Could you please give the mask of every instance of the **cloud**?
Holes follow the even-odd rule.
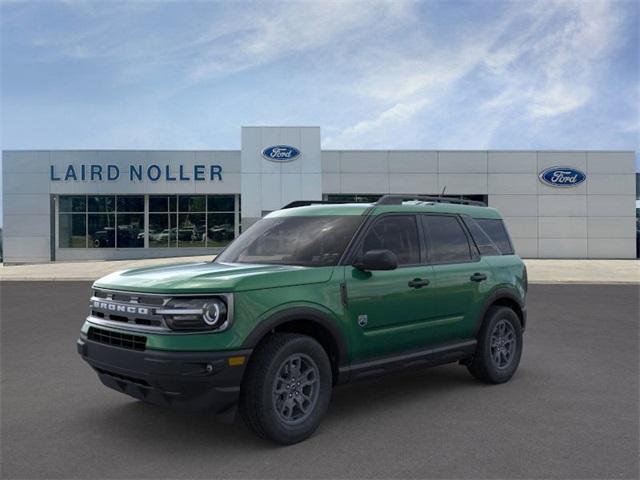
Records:
[[[451,46],[436,40],[428,31],[412,40],[427,48],[420,49],[404,44],[405,55],[392,51],[399,58],[383,71],[372,69],[364,73],[356,93],[382,103],[377,111],[371,111],[371,116],[346,126],[325,141],[334,148],[366,142],[391,128],[405,127],[428,106],[431,112],[440,113],[457,97],[466,97],[465,87],[472,87],[476,92],[474,99],[478,107],[472,120],[480,128],[489,129],[477,137],[490,141],[490,131],[499,127],[501,121],[508,121],[510,114],[529,117],[533,121],[552,118],[575,111],[588,104],[599,87],[602,65],[619,41],[617,34],[624,20],[625,11],[618,4],[605,1],[511,3],[505,12],[484,26],[474,24],[471,33],[463,28]],[[397,111],[408,112],[407,105],[413,105],[409,114],[397,115]],[[471,78],[466,85],[460,85]]]

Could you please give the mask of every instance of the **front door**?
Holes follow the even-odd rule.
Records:
[[[429,322],[436,317],[435,298],[430,283],[434,281],[433,268],[425,264],[423,243],[420,237],[416,215],[383,215],[374,221],[365,233],[358,247],[356,257],[369,250],[386,249],[395,253],[398,259],[398,268],[394,270],[363,272],[351,266],[345,266],[345,279],[348,301],[347,306],[352,348],[352,361],[356,362],[369,358],[387,355],[425,346],[429,341]]]

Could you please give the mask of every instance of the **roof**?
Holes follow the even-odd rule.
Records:
[[[436,213],[465,214],[475,218],[493,218],[498,219],[502,218],[499,212],[495,209],[490,207],[432,202],[406,202],[402,204],[390,205],[378,205],[370,203],[326,204],[321,204],[277,210],[269,214],[268,217],[302,216],[366,215],[377,215],[385,213]]]

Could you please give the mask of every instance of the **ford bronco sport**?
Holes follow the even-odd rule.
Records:
[[[150,403],[208,409],[221,414],[239,411],[246,424],[260,436],[285,444],[299,442],[314,432],[328,408],[334,385],[394,370],[459,362],[477,379],[494,384],[508,381],[517,369],[522,351],[526,312],[527,273],[524,264],[514,251],[499,212],[476,202],[447,200],[437,197],[407,197],[387,195],[374,204],[310,204],[326,202],[295,202],[255,223],[211,262],[152,267],[112,273],[93,284],[89,312],[77,343],[78,352],[91,365],[106,386]]]

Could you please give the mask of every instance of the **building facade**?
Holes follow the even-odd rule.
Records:
[[[359,150],[321,150],[320,127],[242,127],[240,150],[190,151],[97,150],[93,151],[3,151],[3,198],[4,262],[9,263],[138,258],[214,253],[264,215],[294,200],[371,201],[386,193],[453,196],[481,200],[499,209],[505,218],[518,254],[526,258],[636,258],[635,200],[636,196],[635,153],[631,151],[502,151]]]

